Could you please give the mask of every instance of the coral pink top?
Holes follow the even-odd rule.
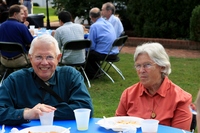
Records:
[[[188,93],[175,84],[170,80],[166,76],[165,78],[159,89],[157,91],[155,95],[151,96],[140,82],[128,88],[123,92],[115,115],[118,116],[133,116],[142,118],[147,119],[152,118],[150,117],[155,116],[155,119],[160,120],[159,124],[170,126],[187,130],[190,130],[190,127],[192,119],[192,114],[189,108],[190,105],[192,101],[192,96]]]

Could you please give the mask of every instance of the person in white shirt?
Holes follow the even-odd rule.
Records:
[[[122,24],[119,18],[114,15],[115,13],[115,5],[114,7],[113,3],[109,2],[105,3],[102,5],[102,7],[101,13],[102,17],[103,17],[107,20],[112,24],[114,28],[116,33],[116,37],[118,37],[123,33],[124,29]]]

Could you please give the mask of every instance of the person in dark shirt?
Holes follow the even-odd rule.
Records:
[[[6,3],[8,7],[12,7],[11,6],[16,4],[20,4],[19,1],[20,0],[6,0]]]
[[[10,7],[9,12],[9,17],[6,21],[1,24],[0,29],[0,41],[7,42],[15,42],[20,43],[23,47],[25,52],[29,51],[29,47],[33,39],[33,37],[27,27],[23,24],[21,22],[24,16],[24,12],[23,11],[20,7],[19,5],[14,5]],[[1,51],[2,56],[1,57],[1,63],[5,66],[9,67],[13,67],[14,64],[16,66],[14,67],[26,66],[24,65],[28,63],[27,62],[23,56],[27,56],[20,53],[10,53],[3,51]]]
[[[59,49],[58,44],[55,38],[50,35],[45,34],[35,38],[32,42],[29,52],[29,56],[32,68],[27,68],[16,71],[9,75],[3,82],[2,86],[0,86],[0,114],[1,118],[0,120],[0,124],[13,125],[17,125],[30,122],[30,120],[39,119],[39,115],[40,115],[44,112],[49,112],[54,111],[54,120],[64,120],[75,119],[73,110],[80,108],[87,108],[91,110],[91,116],[92,118],[93,110],[92,100],[84,82],[84,79],[80,72],[74,68],[69,66],[63,66],[61,67],[57,66],[60,60],[62,55]],[[46,87],[42,84],[44,84],[60,98],[55,97],[51,92],[45,90]]]
[[[5,22],[8,17],[8,8],[6,4],[3,0],[0,0],[0,23],[4,22],[4,20]]]

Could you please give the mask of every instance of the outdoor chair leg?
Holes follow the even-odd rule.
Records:
[[[112,66],[115,70],[121,77],[124,81],[125,79],[125,77],[123,75],[121,70],[115,65],[111,62],[109,62],[110,66]],[[110,67],[109,66],[109,68],[110,68]]]
[[[87,81],[89,89],[91,86],[91,85],[86,73],[85,72],[84,68],[83,67],[79,67],[81,68],[84,75]]]
[[[108,73],[104,71],[98,63],[96,63],[99,68],[99,69],[96,73],[94,77],[94,79],[97,75],[99,71],[102,71],[114,84],[114,81],[111,77],[111,76],[107,74]]]

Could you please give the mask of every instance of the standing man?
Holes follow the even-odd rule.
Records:
[[[63,50],[64,44],[69,41],[75,40],[79,40],[84,39],[84,33],[83,26],[80,24],[76,24],[72,22],[72,20],[71,13],[67,11],[63,11],[58,14],[59,24],[60,22],[60,27],[56,29],[54,36],[58,43],[60,49]],[[83,50],[65,50],[65,53],[64,53],[62,62],[68,64],[74,64],[81,63],[85,62],[85,49],[81,49]]]
[[[101,15],[112,24],[115,30],[116,34],[117,39],[122,33],[123,33],[124,29],[122,24],[119,18],[114,15],[115,13],[115,6],[110,2],[108,2],[104,4],[103,3],[102,8]]]
[[[20,8],[20,5],[14,5],[10,7],[9,12],[9,17],[6,21],[1,24],[0,29],[0,41],[9,42],[15,42],[20,43],[23,47],[25,52],[27,52],[33,39],[33,37],[26,26],[22,23],[21,22],[23,21],[24,13],[23,9]],[[12,67],[14,65],[17,67],[23,66],[27,63],[23,56],[27,56],[20,53],[11,53],[2,51],[1,54],[2,54],[1,59],[1,63],[4,65]]]
[[[32,0],[19,0],[22,2],[20,3],[27,7],[28,11],[28,14],[31,14],[32,4]]]
[[[98,70],[98,65],[97,67],[96,62],[98,63],[105,58],[112,46],[112,45],[116,38],[116,34],[114,29],[111,23],[101,17],[100,9],[98,8],[92,8],[89,13],[90,18],[93,23],[90,27],[90,29],[88,39],[90,39],[92,42],[89,55],[88,60],[86,67],[86,71],[88,78],[93,79],[95,75]],[[112,49],[111,53],[108,57],[108,59],[116,59],[119,52],[119,51],[117,47]]]

